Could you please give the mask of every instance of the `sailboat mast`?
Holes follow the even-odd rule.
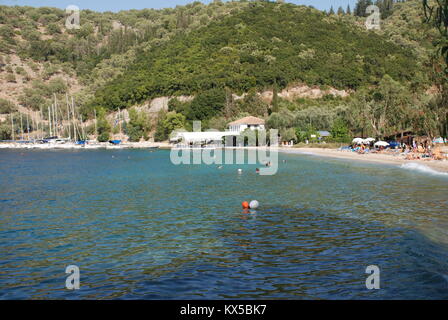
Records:
[[[74,138],[76,142],[77,137],[76,130],[75,113],[74,100],[72,96],[71,98],[72,102],[71,104],[73,120],[74,134]]]
[[[45,139],[44,138],[44,132],[43,119],[43,115],[42,106],[40,109],[40,116],[39,121],[41,125],[40,128],[41,126],[41,140]]]
[[[71,137],[70,119],[70,114],[68,98],[68,94],[66,92],[66,98],[67,114],[68,128],[69,138],[70,142],[72,140]]]
[[[13,120],[14,116],[12,112],[11,114],[11,124],[12,132],[11,130],[12,136],[12,140],[15,141],[14,125],[14,118]]]
[[[51,109],[52,108],[48,107],[48,122],[49,120],[48,124],[50,136],[51,137],[53,136],[52,133],[51,115]]]
[[[53,123],[53,131],[55,136],[58,136],[57,131],[56,120],[55,107],[53,103],[52,107]]]
[[[97,120],[96,109],[94,109],[95,121],[95,131],[96,139],[98,139],[98,135]]]
[[[27,141],[30,141],[30,135],[29,128],[30,130],[29,125],[29,116],[27,112]]]
[[[36,111],[35,112],[34,110],[31,118],[33,133],[34,133],[33,136],[33,140],[35,140],[35,138],[36,134],[35,134],[38,129],[38,127],[36,119]]]
[[[32,132],[35,132],[36,128],[35,121],[35,112],[34,110],[31,116],[31,124]],[[35,134],[32,135],[35,136]],[[35,140],[34,138],[33,140]]]
[[[83,141],[87,140],[86,139],[86,137],[83,124],[83,120],[82,115],[80,115],[81,125],[81,130],[83,138]]]
[[[21,140],[23,140],[23,124],[22,113],[20,113],[20,117],[21,129]]]
[[[122,135],[122,130],[121,115],[121,111],[122,110],[118,109],[118,119],[120,131],[120,139]]]
[[[38,119],[40,126],[40,135],[42,141],[44,138],[44,127],[43,122],[42,107],[41,107],[39,111],[39,115]]]

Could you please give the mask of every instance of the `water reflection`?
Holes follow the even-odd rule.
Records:
[[[447,198],[447,180],[406,171],[390,166],[369,165],[291,155],[282,155],[288,164],[281,162],[278,174],[271,177],[258,176],[255,171],[256,165],[224,166],[220,171],[214,166],[171,166],[168,152],[122,151],[60,152],[49,153],[29,152],[19,160],[15,152],[0,153],[1,192],[0,197],[1,220],[0,229],[0,299],[84,298],[89,299],[217,299],[221,298],[378,299],[448,299]],[[382,290],[373,292],[365,289],[365,267],[374,264],[380,266],[382,273]],[[65,291],[65,267],[72,263],[81,268],[81,290],[76,292]],[[241,201],[256,199],[262,204],[255,212],[240,209]],[[239,167],[245,169],[242,175],[236,174]]]

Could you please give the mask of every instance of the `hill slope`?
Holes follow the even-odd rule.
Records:
[[[413,66],[415,57],[412,51],[405,50],[391,42],[386,38],[373,32],[369,32],[335,16],[329,17],[321,12],[310,8],[291,4],[261,3],[253,3],[240,13],[228,16],[205,27],[185,35],[180,35],[146,53],[140,53],[128,71],[109,83],[97,92],[94,104],[110,109],[127,107],[153,97],[170,95],[189,94],[211,89],[228,87],[236,92],[244,92],[254,88],[262,89],[271,86],[275,83],[282,87],[294,82],[302,82],[312,85],[327,85],[342,89],[356,89],[362,85],[375,84],[386,74],[399,81],[407,81],[413,78],[416,70]]]

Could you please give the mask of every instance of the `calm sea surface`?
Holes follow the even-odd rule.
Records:
[[[285,299],[448,299],[448,175],[427,173],[391,166],[323,159],[314,156],[282,154],[278,175],[262,177],[255,174],[256,165],[225,166],[221,171],[215,166],[173,166],[168,151],[10,151],[0,150],[0,299],[240,299],[244,298]],[[81,272],[81,290],[71,292],[65,288],[65,268],[70,265],[78,265]],[[377,264],[381,271],[381,290],[366,290],[366,267]],[[261,205],[257,212],[242,213],[241,201],[257,199]],[[237,168],[245,169],[242,175],[237,174]]]

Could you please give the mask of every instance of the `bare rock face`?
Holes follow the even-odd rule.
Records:
[[[283,90],[283,91],[278,94],[281,98],[291,101],[300,98],[318,99],[323,97],[326,95],[330,95],[342,97],[346,97],[350,95],[350,92],[343,90],[339,90],[332,88],[324,90],[318,87],[310,87],[306,85],[296,85]],[[175,96],[169,97],[165,96],[156,98],[139,106],[135,106],[136,109],[141,112],[146,112],[155,117],[161,111],[168,111],[169,107],[169,101],[172,99],[177,99],[182,103],[191,102],[194,98],[194,96]],[[273,90],[269,90],[259,93],[257,93],[260,98],[267,103],[271,103],[273,99]],[[128,110],[123,110],[121,118],[128,122],[129,120]],[[248,95],[245,93],[240,96],[233,94],[233,99],[236,101],[243,99]],[[110,118],[117,117],[113,113]]]
[[[159,97],[161,98],[156,98],[151,101],[149,105],[149,110],[147,110],[151,113],[157,113],[161,111],[162,110],[168,111],[168,104],[170,100],[170,97]]]
[[[135,106],[136,109],[141,112],[141,111],[149,113],[155,115],[161,111],[168,111],[169,107],[168,105],[170,100],[175,98],[184,103],[187,102],[191,102],[194,98],[194,96],[184,96],[168,97],[164,96],[166,97],[159,97],[154,99],[139,106]],[[128,119],[128,114],[127,110],[123,110],[126,119]]]
[[[425,93],[428,95],[435,95],[440,93],[440,91],[438,87],[434,85],[432,86],[431,87],[427,89]]]
[[[236,101],[244,99],[247,95],[247,93],[242,94],[241,96],[235,95],[237,94],[232,94],[233,99]]]
[[[181,102],[183,103],[190,102],[196,97],[192,96],[179,96],[177,97],[170,97],[172,98],[176,98]]]
[[[350,95],[350,92],[343,90],[339,90],[332,88],[325,90],[318,87],[310,87],[306,85],[296,85],[283,90],[283,91],[278,94],[279,97],[287,100],[292,101],[298,98],[319,99],[327,95],[331,95],[345,98]],[[268,90],[257,94],[263,101],[267,103],[272,103],[273,97],[273,90]],[[235,101],[244,99],[248,95],[245,93],[240,96],[233,94],[233,98]]]
[[[161,97],[153,99],[149,104],[146,104],[149,113],[157,113],[163,110],[168,112],[168,105],[170,100],[176,98],[181,102],[183,103],[187,102],[191,102],[194,98],[194,96],[178,96],[174,97]]]
[[[316,87],[310,87],[306,85],[301,85],[288,88],[279,93],[279,97],[292,101],[293,100],[299,98],[319,99],[327,95],[331,95],[341,97],[345,97],[349,96],[349,92],[343,90],[339,90],[332,88],[325,90],[320,89],[322,88]]]

